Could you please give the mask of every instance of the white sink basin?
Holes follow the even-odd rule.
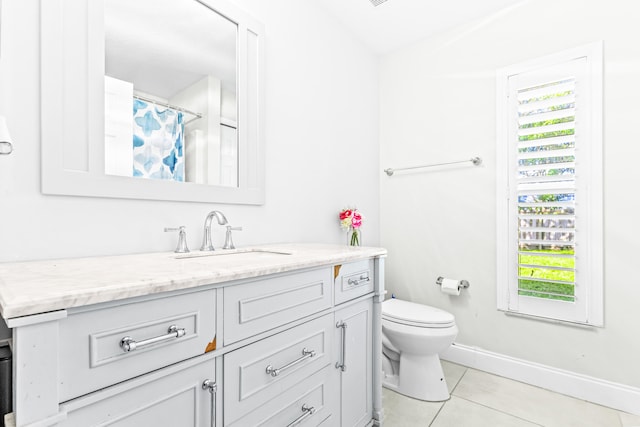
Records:
[[[218,250],[211,252],[201,252],[201,251],[182,254],[174,256],[175,259],[186,259],[210,257],[228,257],[237,258],[241,256],[246,257],[258,258],[258,257],[278,255],[278,256],[285,255],[289,255],[293,254],[289,252],[275,251],[263,249],[236,249],[232,250]]]

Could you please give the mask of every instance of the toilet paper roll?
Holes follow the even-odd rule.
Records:
[[[450,295],[459,296],[460,294],[460,281],[457,280],[444,278],[442,281],[441,287],[441,291],[446,294]]]

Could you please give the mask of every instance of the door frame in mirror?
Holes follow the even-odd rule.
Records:
[[[197,0],[238,25],[237,50],[237,63],[239,170],[238,188],[110,175],[105,175],[104,128],[104,66],[105,62],[103,0],[41,0],[41,190],[45,194],[178,201],[260,205],[265,201],[264,173],[265,169],[264,136],[264,41],[264,25],[225,0]]]

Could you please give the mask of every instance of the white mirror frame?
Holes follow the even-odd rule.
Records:
[[[214,186],[201,184],[105,175],[104,126],[104,76],[105,64],[103,0],[41,0],[41,87],[42,193],[47,194],[160,200],[264,205],[264,26],[225,0],[197,0],[238,24],[237,53],[238,93],[239,187]]]

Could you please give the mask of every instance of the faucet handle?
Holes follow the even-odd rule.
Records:
[[[174,231],[178,231],[178,243],[176,248],[174,252],[177,253],[186,253],[190,252],[187,246],[186,239],[186,235],[185,226],[180,226],[176,228],[165,227],[164,230],[165,232]]]
[[[232,231],[241,231],[243,227],[234,227],[227,225],[226,228],[226,235],[225,242],[223,248],[224,249],[235,249],[235,247],[232,240]]]

